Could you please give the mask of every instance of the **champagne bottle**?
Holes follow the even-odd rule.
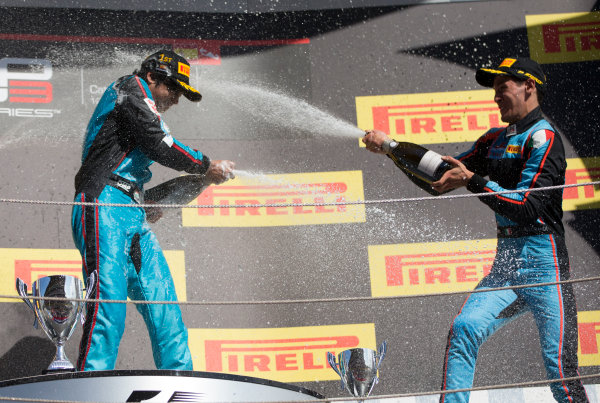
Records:
[[[408,176],[411,181],[432,195],[440,194],[432,188],[431,184],[441,178],[446,171],[453,167],[441,159],[441,155],[424,147],[417,144],[406,142],[401,142],[389,141],[384,143],[382,147],[395,164],[398,167]]]
[[[183,175],[165,182],[145,191],[144,197],[146,200],[161,204],[188,204],[196,198],[208,187],[204,182],[201,176],[197,175]]]

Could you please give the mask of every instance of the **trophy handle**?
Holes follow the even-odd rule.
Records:
[[[377,358],[378,358],[377,366],[377,370],[379,370],[381,363],[385,356],[387,351],[387,342],[384,340],[379,347],[378,352]]]
[[[336,363],[336,359],[334,354],[330,352],[327,352],[327,359],[330,366],[338,375],[341,379],[341,388],[343,391],[345,386],[343,376],[338,368],[338,364]]]
[[[35,309],[28,297],[27,290],[27,286],[20,278],[16,278],[16,287],[18,294],[22,297],[23,301],[27,304],[34,314],[34,321],[33,325],[36,330],[39,326],[38,325],[38,320],[37,315],[35,311]]]
[[[97,279],[97,273],[94,269],[87,279],[86,294],[85,300],[91,299],[90,298],[90,294],[91,294],[90,290],[93,290],[95,287]],[[80,317],[81,325],[83,326],[86,320],[87,304],[87,302],[83,304],[86,306],[82,309]]]
[[[381,364],[381,363],[385,356],[387,351],[387,342],[384,340],[379,347],[378,352],[376,356],[377,360],[377,371],[379,371]],[[379,377],[377,376],[375,380],[375,384],[379,382]]]

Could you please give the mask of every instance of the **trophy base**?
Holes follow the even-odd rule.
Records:
[[[42,371],[42,375],[52,374],[61,373],[66,373],[75,372],[75,368],[49,368],[47,369]]]
[[[0,382],[0,403],[12,401],[17,397],[21,401],[46,401],[110,402],[143,401],[184,401],[238,402],[259,401],[264,402],[307,401],[324,398],[320,394],[298,386],[264,379],[220,373],[185,371],[153,370],[118,370],[114,371],[101,371],[58,373],[10,380]]]
[[[67,359],[57,359],[51,363],[47,369],[42,372],[42,374],[58,373],[63,372],[75,372],[75,368],[73,364]]]

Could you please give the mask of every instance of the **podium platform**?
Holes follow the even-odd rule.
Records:
[[[108,371],[57,373],[9,380],[0,382],[0,402],[11,402],[10,398],[19,398],[19,402],[27,402],[28,397],[38,402],[42,399],[49,400],[87,402],[232,402],[306,401],[324,398],[320,394],[301,387],[264,379],[229,374],[187,371],[152,370],[114,370]]]

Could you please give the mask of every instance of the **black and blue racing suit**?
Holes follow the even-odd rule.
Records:
[[[88,125],[83,146],[82,165],[75,178],[76,202],[91,202],[125,204],[133,207],[93,205],[87,206],[75,205],[72,212],[72,226],[74,241],[82,256],[84,279],[96,270],[98,278],[95,288],[89,291],[92,298],[118,300],[177,301],[173,279],[161,248],[147,221],[144,209],[137,205],[143,201],[143,185],[151,179],[149,167],[154,161],[171,168],[193,174],[204,174],[211,163],[206,156],[174,139],[158,111],[147,83],[140,76],[132,75],[120,78],[109,86],[103,95]],[[87,319],[83,330],[77,366],[79,370],[113,370],[125,324],[126,306],[121,303],[87,304]],[[158,369],[192,370],[192,361],[187,341],[188,337],[179,306],[175,304],[136,304],[144,319],[150,336],[154,360]]]
[[[571,284],[556,285],[477,293],[469,296],[456,317],[449,333],[444,365],[442,390],[471,388],[479,346],[497,330],[526,311],[532,312],[538,329],[545,368],[549,379],[574,377],[578,375],[577,347],[578,343],[577,316],[575,299]],[[562,224],[562,188],[551,190],[481,196],[480,200],[496,213],[498,239],[497,252],[491,271],[478,285],[477,289],[491,288],[560,281],[569,279],[569,259],[564,237],[564,228]],[[473,193],[500,192],[506,190],[525,190],[564,184],[566,167],[565,153],[561,138],[554,128],[544,119],[539,106],[518,123],[504,128],[492,128],[476,141],[471,149],[458,157],[474,175],[466,188]],[[588,402],[587,397],[581,381],[553,382],[550,389],[558,402]],[[468,402],[469,392],[441,394],[441,402]]]

